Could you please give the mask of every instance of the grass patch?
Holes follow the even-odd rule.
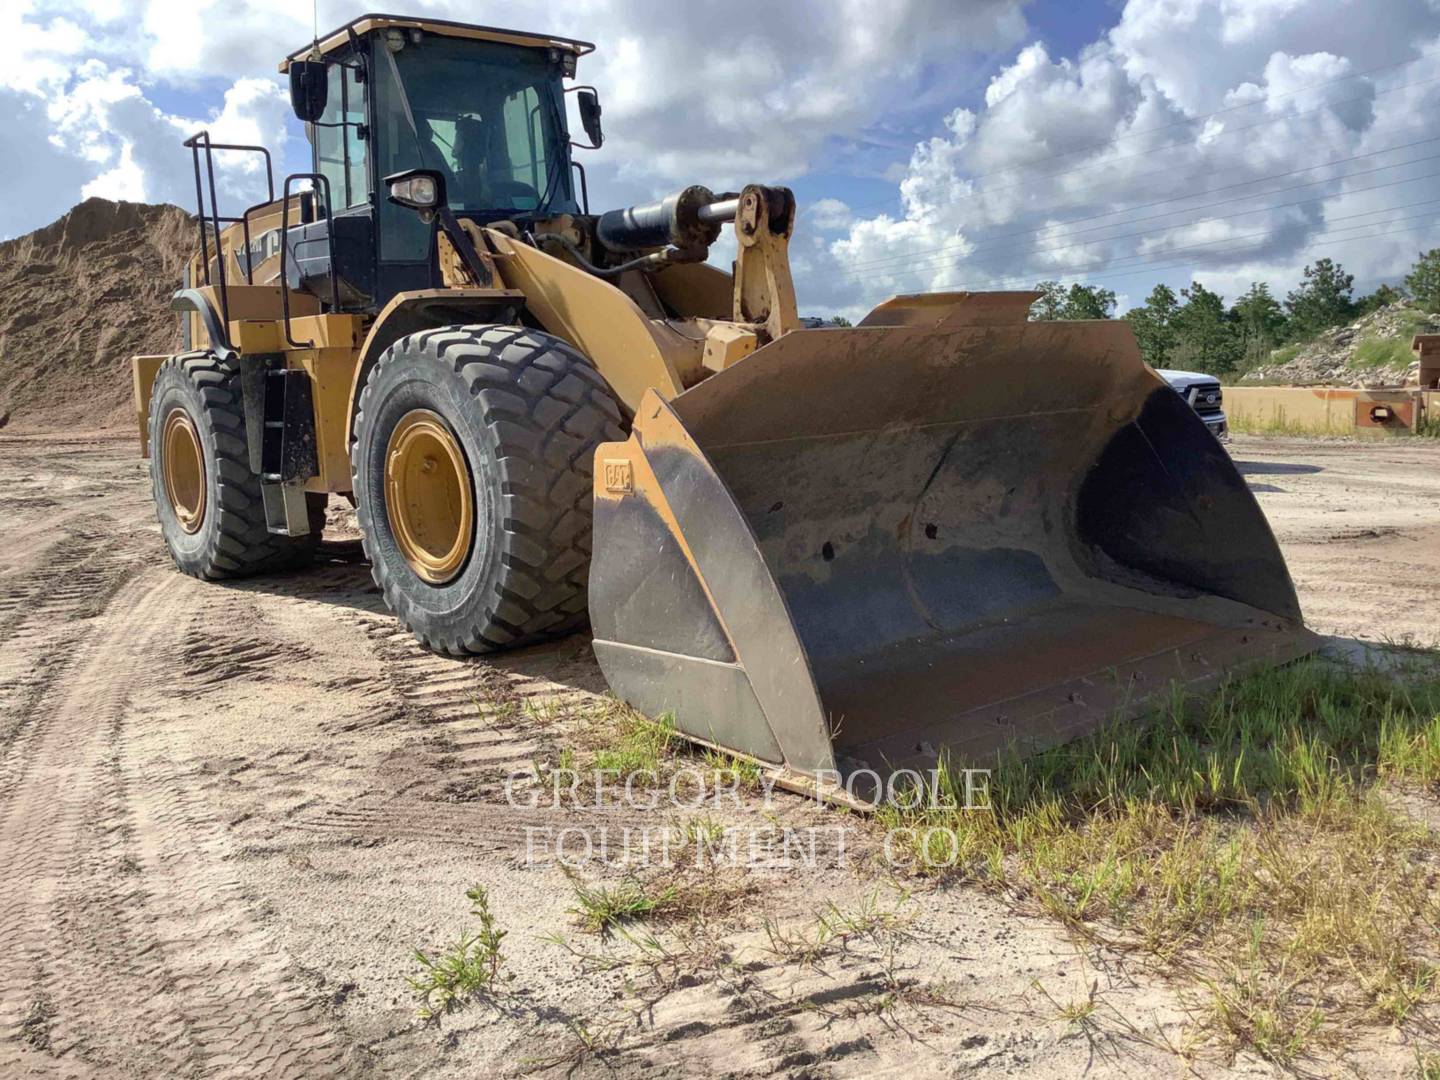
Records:
[[[508,932],[499,928],[490,909],[487,889],[477,884],[467,890],[466,895],[471,902],[471,915],[480,923],[477,931],[463,931],[453,945],[432,956],[417,948],[413,955],[423,969],[420,976],[406,980],[420,1001],[419,1013],[422,1018],[430,1019],[458,1008],[469,1000],[491,990],[498,981],[503,960],[500,944]]]
[[[754,883],[745,878],[725,878],[704,871],[690,872],[683,868],[676,872],[646,879],[631,877],[614,886],[586,885],[571,874],[571,883],[577,905],[570,910],[584,930],[605,935],[614,931],[623,933],[626,926],[637,922],[672,923],[688,920],[707,920],[728,916],[754,896]]]
[[[594,752],[593,765],[597,770],[614,771],[623,779],[634,774],[657,773],[662,759],[675,745],[677,738],[672,717],[667,714],[654,721],[617,702],[610,718],[614,734],[610,744]]]
[[[1297,342],[1272,351],[1268,359],[1260,366],[1275,366],[1289,363],[1296,358],[1309,342]]]
[[[813,1013],[829,1024],[847,1024],[864,1015],[882,1016],[888,1026],[901,1028],[918,1019],[928,1022],[935,1011],[961,1009],[953,985],[942,981],[923,981],[900,974],[895,945],[909,935],[908,924],[917,914],[908,891],[895,884],[895,899],[882,899],[879,887],[853,908],[829,902],[813,911],[813,920],[787,927],[768,917],[763,924],[768,944],[758,946],[764,960],[751,955],[748,946],[737,946],[714,911],[683,911],[681,925],[671,932],[618,924],[608,941],[572,940],[558,933],[543,938],[567,952],[583,974],[620,973],[624,996],[612,1005],[588,1012],[583,1025],[569,1019],[570,1038],[546,1057],[523,1063],[531,1069],[567,1066],[572,1074],[590,1060],[604,1061],[634,1029],[638,1019],[650,1017],[662,1000],[679,990],[704,984],[728,1002],[726,1013],[751,1021],[769,1014],[776,1020],[800,1013]],[[818,983],[807,991],[796,987],[793,968],[823,969],[825,961],[847,954],[866,963],[855,993],[834,994],[835,983]],[[687,886],[682,882],[674,908],[684,908]],[[706,887],[719,891],[728,887],[707,875]],[[753,909],[753,887],[744,893]]]
[[[708,813],[686,816],[676,824],[676,831],[679,841],[686,846],[709,849],[719,847],[726,834],[726,828],[723,823]]]
[[[650,886],[633,879],[624,881],[614,887],[588,886],[573,878],[571,884],[578,905],[571,910],[586,930],[604,934],[622,924],[664,914],[679,896],[678,886],[670,885],[662,887]]]
[[[1404,339],[1408,347],[1409,342],[1416,334],[1433,332],[1431,326],[1431,316],[1424,311],[1412,304],[1405,311],[1399,324],[1398,336]]]
[[[708,748],[703,751],[702,758],[705,767],[713,773],[716,786],[734,787],[745,790],[754,790],[760,788],[761,778],[761,770],[759,764],[753,760],[738,758],[723,751]]]
[[[812,924],[788,929],[767,916],[762,924],[768,941],[767,951],[781,961],[806,967],[816,966],[827,957],[847,951],[857,939],[877,940],[883,937],[898,937],[905,933],[904,927],[915,913],[907,908],[911,901],[911,893],[902,889],[898,891],[893,903],[882,905],[878,888],[866,896],[857,908],[842,909],[831,900],[817,910]]]
[[[1361,431],[1353,426],[1342,426],[1337,423],[1301,421],[1290,418],[1281,406],[1265,417],[1249,413],[1233,412],[1227,416],[1231,433],[1268,436],[1313,437],[1338,437],[1355,438]]]
[[[1054,1010],[1054,1019],[1084,1028],[1092,1025],[1098,1004],[1099,980],[1095,979],[1090,983],[1085,998],[1062,1001],[1053,996],[1038,980],[1032,981],[1032,988],[1045,998]]]
[[[1288,417],[1283,408],[1277,408],[1270,416],[1262,417],[1248,413],[1233,412],[1228,416],[1231,433],[1251,435],[1319,438],[1376,439],[1389,437],[1379,430],[1349,426],[1329,422],[1317,423],[1294,420]],[[1440,438],[1440,409],[1436,409],[1436,415],[1422,415],[1416,424],[1414,436],[1428,438]]]
[[[1355,347],[1346,366],[1358,369],[1403,368],[1409,365],[1415,358],[1410,346],[1410,337],[1371,337],[1362,340]]]
[[[1383,782],[1433,786],[1440,778],[1440,678],[1431,662],[1410,657],[1399,671],[1359,670],[1316,659],[1231,681],[1204,703],[1175,695],[1149,724],[1116,726],[1042,754],[1002,762],[990,777],[991,812],[938,809],[882,812],[882,824],[904,828],[921,872],[971,877],[1061,921],[1078,937],[1131,951],[1179,980],[1201,1031],[1228,1046],[1288,1064],[1359,1021],[1404,1025],[1420,1004],[1435,1001],[1440,947],[1440,836],[1388,807]],[[963,807],[963,775],[950,768],[950,796]]]

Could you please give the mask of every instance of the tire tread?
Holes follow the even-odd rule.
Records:
[[[238,363],[225,361],[204,350],[174,355],[162,364],[157,380],[167,371],[176,372],[196,390],[204,415],[200,418],[211,430],[216,456],[205,464],[215,477],[218,497],[215,509],[217,528],[212,545],[202,553],[200,560],[187,566],[176,559],[177,567],[206,581],[291,570],[311,562],[318,540],[316,515],[312,512],[312,533],[298,538],[269,533],[265,519],[259,477],[250,471]],[[166,523],[157,506],[163,488],[156,482],[157,515],[165,532]],[[158,470],[158,457],[152,467]]]
[[[405,591],[413,582],[388,568],[367,528],[361,528],[374,579],[392,610],[430,648],[457,656],[525,645],[573,632],[585,625],[589,567],[593,456],[599,442],[625,439],[621,410],[606,382],[583,355],[551,335],[521,327],[467,325],[420,332],[398,340],[381,356],[360,395],[354,426],[357,446],[373,406],[372,389],[385,369],[414,362],[427,354],[437,357],[465,385],[486,425],[500,482],[498,580],[473,619],[450,635],[421,630]],[[352,456],[352,481],[357,495],[366,489],[357,453]]]

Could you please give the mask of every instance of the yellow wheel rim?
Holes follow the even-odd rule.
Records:
[[[439,415],[429,410],[414,410],[402,418],[390,435],[386,452],[386,511],[390,527],[405,560],[422,580],[437,585],[453,580],[464,564],[472,546],[474,523],[471,476],[459,443]]]
[[[166,416],[162,431],[162,453],[163,479],[167,497],[173,512],[182,529],[187,533],[196,533],[204,519],[207,499],[206,471],[200,438],[191,417],[183,408],[176,407]]]

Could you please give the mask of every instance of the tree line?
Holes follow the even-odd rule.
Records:
[[[1251,368],[1265,361],[1273,350],[1284,345],[1309,341],[1323,331],[1400,300],[1411,300],[1427,312],[1440,312],[1440,247],[1421,254],[1400,287],[1382,283],[1374,292],[1358,298],[1354,295],[1353,276],[1332,259],[1322,258],[1305,267],[1301,284],[1280,302],[1265,282],[1256,282],[1228,307],[1223,297],[1197,281],[1177,293],[1163,283],[1155,286],[1143,305],[1128,310],[1122,317],[1131,324],[1144,357],[1152,366],[1195,370],[1220,375]],[[1114,291],[1096,286],[1047,280],[1036,284],[1041,296],[1030,311],[1032,320],[1111,319],[1117,302]]]

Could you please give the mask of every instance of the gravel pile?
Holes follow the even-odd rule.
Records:
[[[1241,381],[1311,385],[1317,384],[1369,388],[1401,386],[1413,381],[1419,366],[1409,349],[1410,341],[1415,333],[1440,333],[1440,316],[1426,314],[1407,302],[1399,302],[1378,309],[1348,325],[1326,330],[1289,360],[1260,367],[1243,376]],[[1401,359],[1397,363],[1374,366],[1357,366],[1355,354],[1362,341],[1388,339],[1403,342],[1403,349],[1396,350]]]

